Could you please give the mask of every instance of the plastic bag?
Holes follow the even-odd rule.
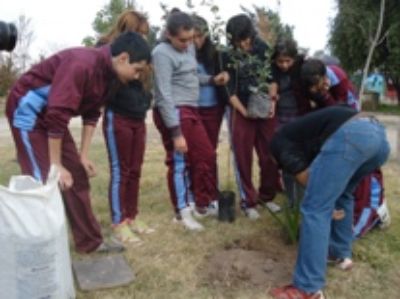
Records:
[[[267,118],[271,108],[272,103],[268,94],[261,92],[257,92],[259,93],[252,93],[249,98],[249,100],[247,106],[248,117],[251,118],[260,118],[264,119]]]
[[[0,186],[0,242],[1,246],[0,255],[0,298],[15,299],[26,299],[47,298],[64,299],[75,298],[75,292],[73,282],[64,207],[58,185],[58,173],[55,167],[52,167],[46,184],[39,182],[28,176],[13,176],[10,181],[9,187]]]

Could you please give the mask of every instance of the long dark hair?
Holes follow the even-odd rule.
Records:
[[[305,59],[304,55],[298,53],[298,47],[296,41],[292,39],[288,38],[283,38],[278,40],[274,48],[273,54],[271,56],[273,64],[275,64],[275,60],[280,56],[287,56],[295,60],[291,69],[290,67],[289,73],[291,77],[292,81],[300,82],[301,68]]]
[[[205,41],[201,49],[196,49],[196,57],[198,62],[203,64],[206,70],[210,74],[215,74],[216,70],[217,56],[217,51],[211,40],[207,22],[205,19],[197,15],[192,15],[194,23],[194,29],[198,31],[203,35],[205,35]]]
[[[235,46],[235,43],[239,42],[248,38],[253,42],[257,35],[257,33],[251,20],[246,14],[239,14],[230,18],[227,23],[226,28],[227,38],[231,45]]]
[[[315,59],[309,59],[302,65],[301,70],[301,78],[303,86],[308,90],[314,85],[319,83],[318,82],[326,75],[327,70],[325,65],[321,60]]]

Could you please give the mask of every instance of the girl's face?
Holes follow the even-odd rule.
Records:
[[[310,92],[313,93],[325,93],[329,90],[330,86],[330,81],[328,77],[326,76],[324,76],[319,79],[318,83],[310,87]]]
[[[181,52],[186,51],[193,42],[194,29],[187,30],[183,29],[180,29],[177,35],[171,35],[168,31],[167,33],[167,37],[170,41],[171,45],[177,50]]]
[[[197,50],[198,50],[202,48],[205,42],[206,38],[206,34],[203,33],[199,30],[195,30],[194,33],[193,41]]]
[[[293,66],[294,62],[295,61],[293,57],[288,56],[284,55],[280,55],[276,58],[275,62],[278,68],[283,72],[287,72]]]
[[[235,47],[236,47],[244,51],[245,52],[250,52],[252,49],[252,40],[249,36],[248,38],[235,42]]]
[[[129,57],[128,53],[124,52],[114,58],[114,63],[113,63],[115,71],[117,75],[121,82],[126,83],[130,82],[131,81],[139,79],[142,73],[145,69],[147,67],[147,63],[145,60],[131,63],[129,61]]]

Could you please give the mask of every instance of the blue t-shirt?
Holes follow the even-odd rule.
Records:
[[[199,100],[199,107],[212,107],[217,105],[218,104],[218,100],[215,87],[211,85],[201,85],[200,87]],[[197,68],[199,74],[208,74],[203,64],[199,63]]]

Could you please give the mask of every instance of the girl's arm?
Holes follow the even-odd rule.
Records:
[[[81,150],[80,154],[81,162],[85,168],[86,172],[89,177],[92,177],[96,175],[96,171],[94,163],[88,159],[88,157],[89,149],[94,132],[95,128],[93,125],[84,125],[82,129],[81,136]]]
[[[235,109],[239,111],[244,117],[248,117],[246,116],[248,115],[247,110],[236,95],[234,95],[230,97],[230,103],[234,108]]]

